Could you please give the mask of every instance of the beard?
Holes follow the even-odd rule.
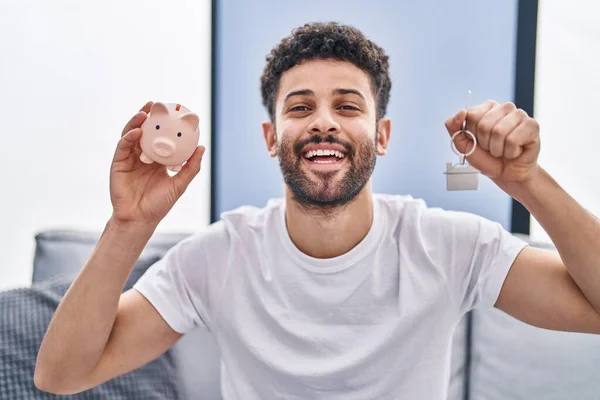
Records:
[[[361,191],[370,179],[376,163],[376,152],[375,141],[366,135],[356,148],[332,134],[326,136],[314,135],[307,139],[294,144],[284,134],[278,147],[279,163],[283,175],[284,181],[291,191],[294,199],[301,205],[314,211],[328,211],[348,205]],[[307,145],[312,144],[329,143],[342,145],[346,150],[345,162],[349,164],[344,176],[340,177],[341,171],[324,172],[320,171],[313,171],[309,174],[316,176],[316,180],[312,177],[302,168],[303,156],[302,149]]]

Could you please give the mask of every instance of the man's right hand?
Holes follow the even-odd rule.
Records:
[[[114,155],[110,170],[110,193],[113,210],[112,220],[117,223],[141,222],[156,225],[162,220],[185,191],[190,183],[200,170],[202,157],[205,150],[205,146],[198,146],[189,160],[176,175],[170,177],[166,167],[158,163],[146,164],[140,160],[141,148],[139,142],[142,133],[141,127],[153,103],[148,101],[131,119],[126,125],[123,130]]]

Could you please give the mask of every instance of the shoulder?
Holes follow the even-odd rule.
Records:
[[[232,255],[245,252],[248,248],[255,246],[257,240],[268,234],[272,234],[275,229],[279,229],[277,225],[277,217],[283,215],[280,211],[283,205],[282,200],[276,199],[269,201],[267,205],[261,208],[253,206],[242,206],[222,213],[219,220],[199,229],[179,242],[167,252],[166,259],[178,262],[184,265],[190,264],[194,265],[200,262],[215,264],[221,264],[229,259]]]
[[[398,217],[403,219],[416,220],[423,222],[423,219],[437,221],[446,220],[451,221],[482,218],[476,215],[466,212],[449,210],[438,207],[432,207],[428,205],[424,199],[416,198],[409,195],[397,195],[376,193],[378,194],[374,194],[374,199],[380,212],[389,217]]]
[[[202,229],[201,229],[180,244],[184,246],[187,244],[195,249],[210,250],[210,253],[216,253],[215,249],[224,251],[220,253],[228,253],[224,250],[231,250],[234,247],[246,247],[251,244],[253,236],[256,237],[264,233],[273,232],[279,222],[278,218],[282,218],[284,204],[283,199],[272,199],[263,207],[248,205],[241,206],[221,213],[219,220]]]
[[[276,232],[282,233],[281,227],[284,216],[285,202],[283,198],[276,198],[269,200],[265,206],[259,207],[248,205],[242,206],[222,213],[220,222],[231,240],[240,239],[243,245],[248,245],[255,240],[259,240]]]
[[[282,215],[285,203],[283,198],[275,198],[269,200],[265,206],[261,207],[246,205],[221,213],[220,219],[227,228],[236,230],[248,228],[259,228],[275,222],[275,219]]]
[[[413,238],[428,241],[446,240],[451,237],[467,235],[477,235],[482,228],[492,229],[498,228],[500,224],[473,213],[429,206],[425,200],[406,195],[375,194],[375,199],[382,214],[392,225],[392,229],[399,234],[403,233]]]

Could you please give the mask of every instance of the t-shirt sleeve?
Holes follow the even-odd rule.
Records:
[[[150,302],[172,329],[183,334],[198,326],[211,330],[214,286],[219,284],[218,279],[211,271],[217,270],[209,259],[206,250],[208,244],[215,241],[215,225],[206,230],[190,236],[184,239],[168,250],[165,255],[145,272],[132,287],[142,295]],[[217,246],[226,244],[221,242],[212,244]]]
[[[461,312],[465,313],[475,308],[493,307],[497,300],[506,277],[515,259],[527,243],[504,229],[501,224],[477,215],[461,212],[434,210],[429,215],[427,224],[430,230],[435,230],[434,236],[439,241],[435,247],[438,251],[438,258],[441,263],[449,288],[450,294],[454,297]]]

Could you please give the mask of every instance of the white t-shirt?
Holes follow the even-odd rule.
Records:
[[[225,400],[298,400],[445,399],[448,391],[452,338],[455,327],[466,312],[476,307],[493,307],[509,268],[526,243],[504,230],[501,225],[472,214],[427,207],[423,201],[404,196],[374,194],[374,221],[366,237],[354,248],[341,256],[329,259],[315,259],[301,252],[290,239],[285,224],[285,200],[271,200],[264,209],[247,206],[222,214],[222,219],[179,243],[145,273],[134,287],[146,297],[174,330],[184,333],[197,326],[206,327],[216,338],[222,358],[222,393]]]

